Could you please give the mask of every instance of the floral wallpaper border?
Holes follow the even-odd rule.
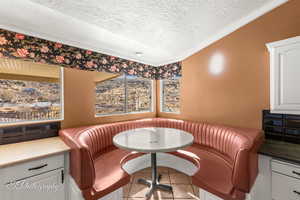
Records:
[[[174,63],[162,66],[156,67],[124,59],[117,57],[95,52],[50,41],[22,34],[0,29],[0,58],[11,58],[27,60],[37,62],[63,66],[64,67],[74,68],[82,70],[95,71],[99,71],[111,73],[123,73],[151,79],[170,79],[176,77],[181,76],[181,62]]]

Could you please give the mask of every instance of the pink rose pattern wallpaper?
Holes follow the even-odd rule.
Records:
[[[175,77],[181,76],[181,63],[179,62],[157,67],[136,62],[87,50],[41,39],[22,34],[0,29],[0,58],[10,58],[27,60],[36,62],[56,65],[83,70],[96,71],[100,71],[112,73],[123,73],[151,79],[171,79]]]

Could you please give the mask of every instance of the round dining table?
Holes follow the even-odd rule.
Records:
[[[113,137],[113,141],[114,145],[118,147],[118,148],[145,153],[149,153],[151,156],[151,162],[152,180],[140,179],[139,178],[138,183],[147,185],[151,189],[146,193],[146,197],[148,200],[157,189],[166,191],[171,192],[172,188],[170,185],[160,184],[161,175],[157,175],[157,161],[156,154],[159,152],[172,152],[181,149],[190,145],[193,143],[194,138],[192,134],[179,129],[154,127],[147,128],[141,128],[133,129],[121,132]]]

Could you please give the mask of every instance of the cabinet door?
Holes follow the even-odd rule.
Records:
[[[63,180],[63,169],[58,169],[53,171],[44,173],[42,174],[25,179],[19,181],[6,184],[4,188],[5,198],[4,200],[64,200],[65,196]]]
[[[300,200],[300,180],[295,178],[294,178],[284,175],[274,172],[272,174],[272,199],[275,200]]]
[[[274,47],[271,51],[271,70],[270,68],[271,75],[270,80],[271,78],[271,112],[277,113],[294,114],[300,114],[300,52],[300,42],[296,42],[283,45],[278,47]]]

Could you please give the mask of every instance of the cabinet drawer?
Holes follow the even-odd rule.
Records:
[[[275,200],[300,200],[300,180],[298,179],[287,176],[274,172],[272,172],[272,199]]]
[[[62,154],[58,154],[60,155],[56,155],[43,158],[30,161],[10,166],[1,169],[2,172],[5,176],[3,181],[6,183],[18,180],[29,177],[49,171],[60,168],[64,167],[64,155]]]
[[[287,163],[284,163],[280,161],[274,160],[273,159],[271,166],[272,164],[272,171],[284,174],[288,176],[289,176],[300,179],[300,166],[295,165]]]
[[[27,200],[65,200],[65,196],[63,178],[62,179],[63,173],[63,169],[61,168],[52,171],[41,174],[28,178],[16,182],[11,184],[6,184],[3,189],[3,193],[0,200],[22,200],[20,199]]]

